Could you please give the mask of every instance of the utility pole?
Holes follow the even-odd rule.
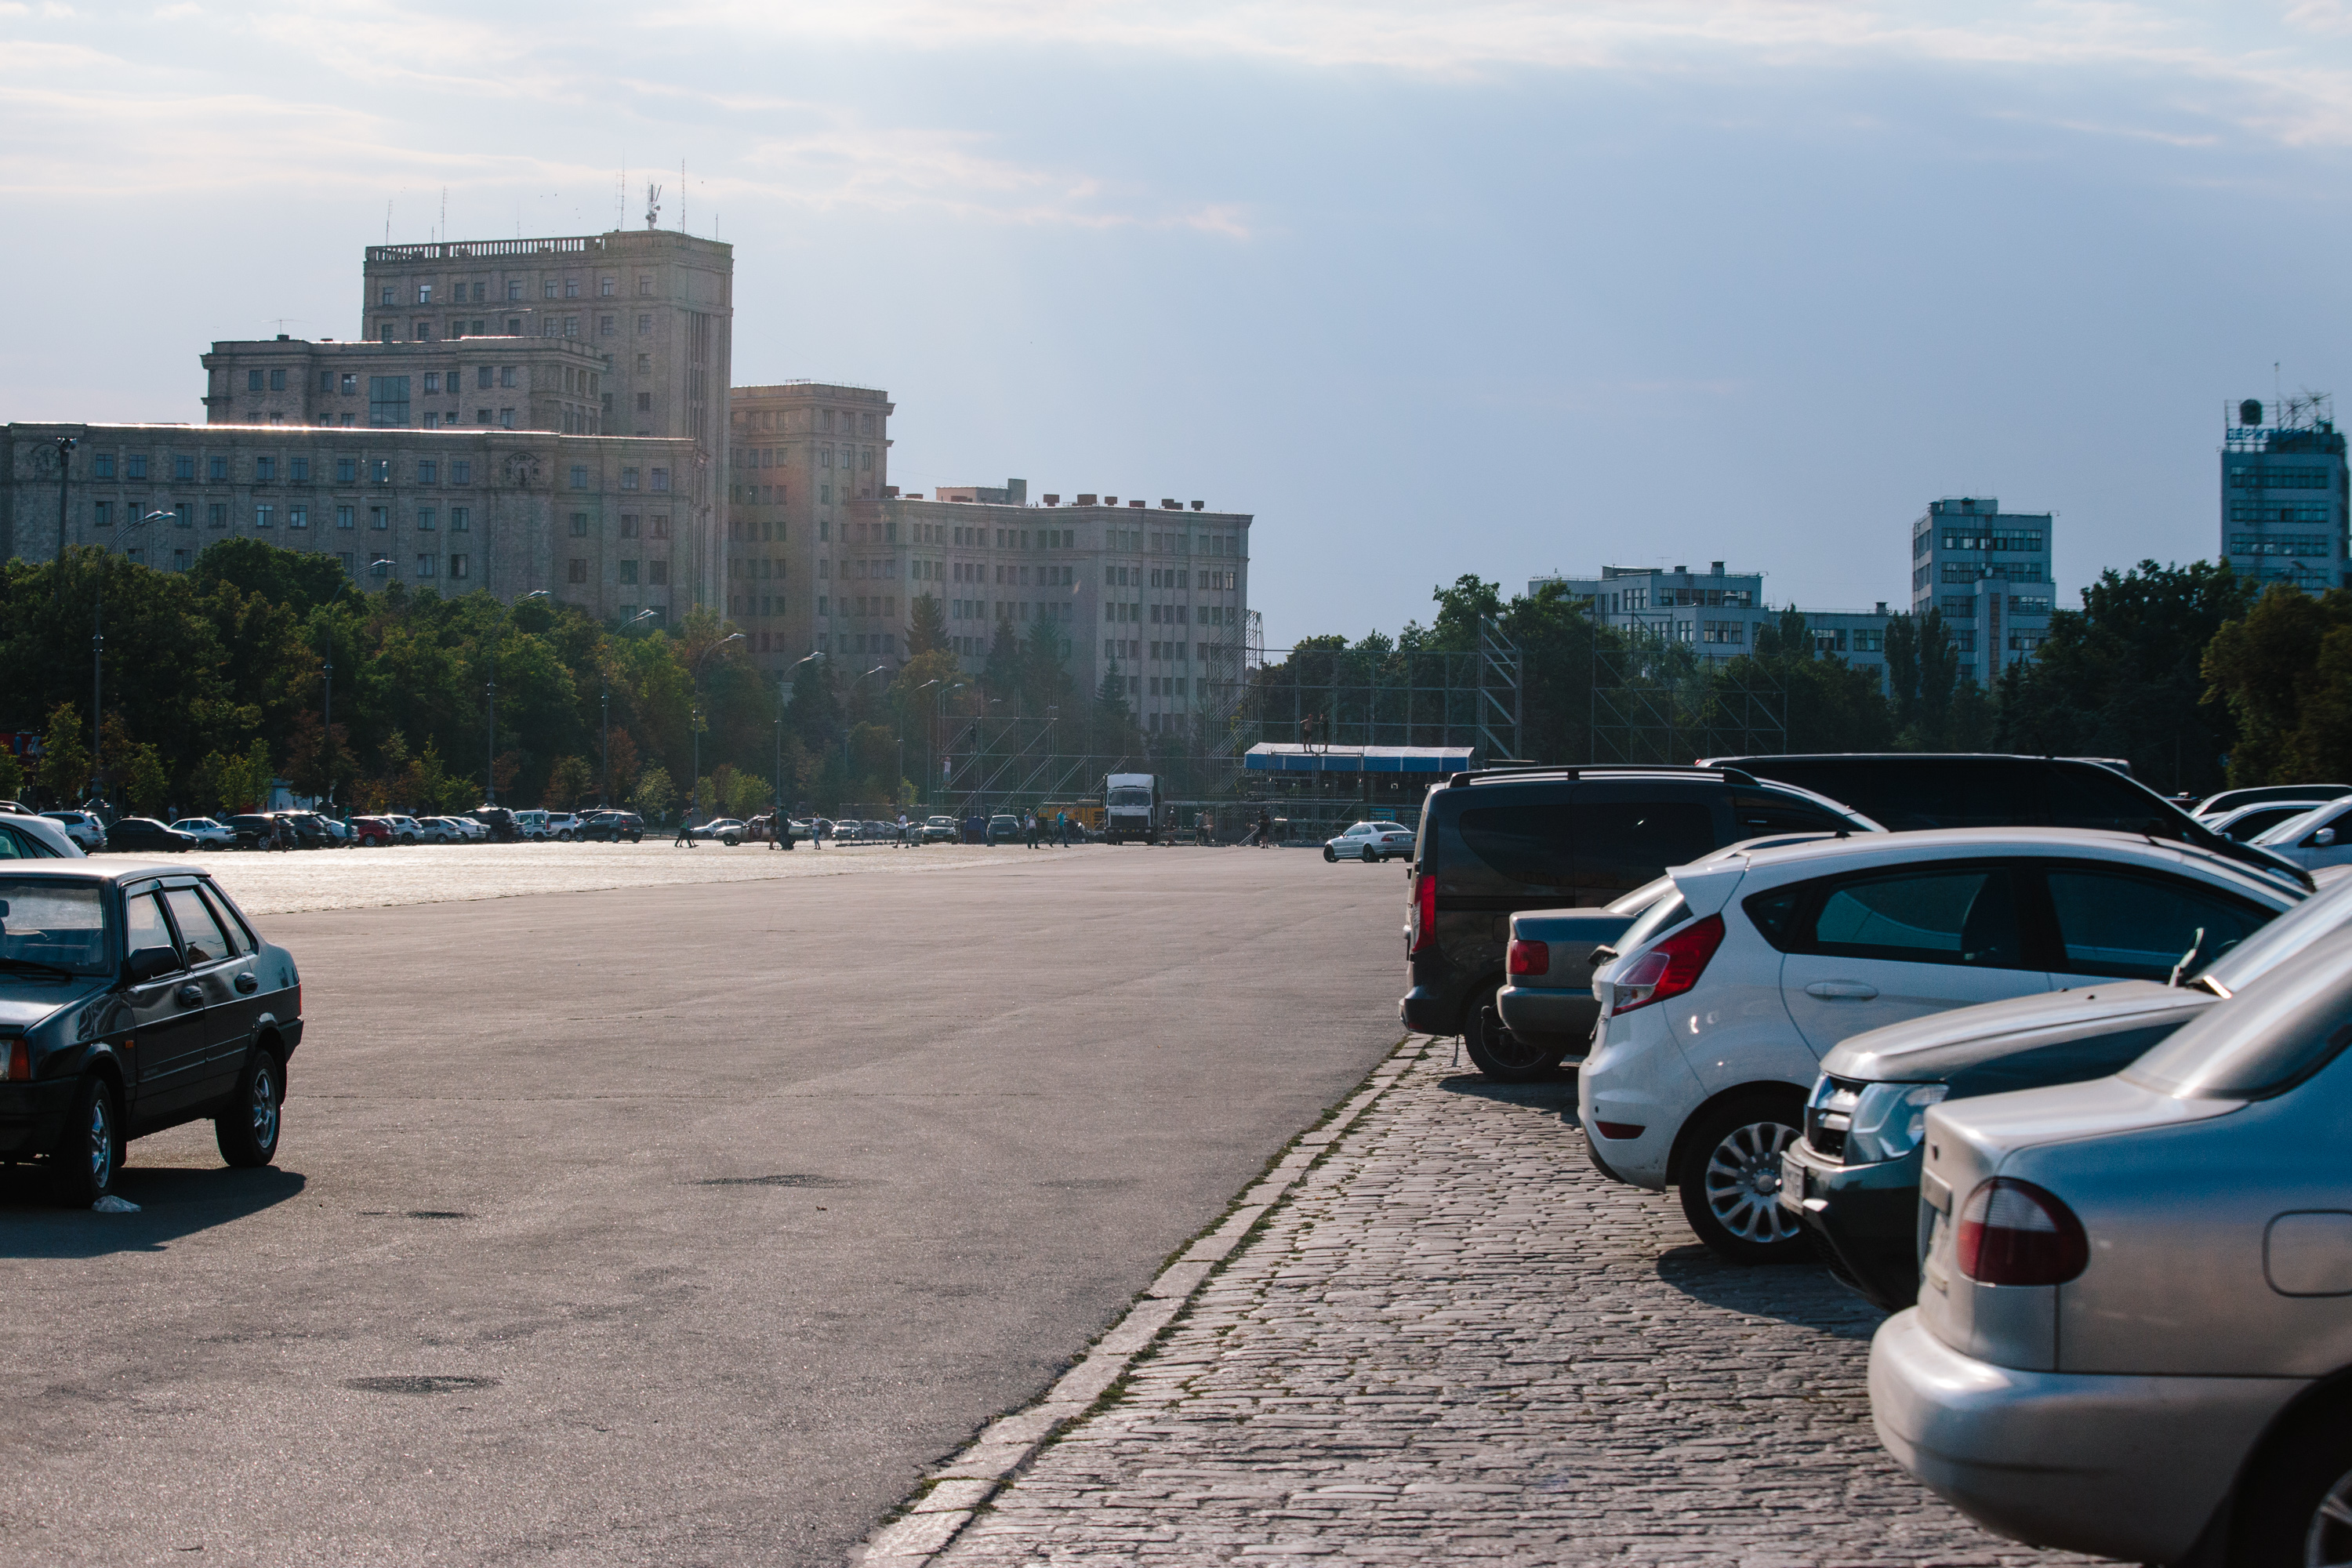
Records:
[[[94,602],[92,647],[93,668],[93,737],[90,785],[92,797],[103,800],[101,752],[102,742],[102,635],[101,631],[103,569],[101,564],[98,593]]]
[[[53,588],[53,603],[62,604],[63,566],[68,537],[69,458],[78,446],[77,437],[59,436],[52,439],[58,455],[59,490],[57,552],[55,559],[57,574]]]

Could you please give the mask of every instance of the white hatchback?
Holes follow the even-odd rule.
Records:
[[[1376,865],[1392,858],[1411,858],[1414,848],[1413,831],[1392,821],[1357,822],[1340,835],[1326,841],[1322,855],[1327,862],[1351,858]]]
[[[2352,863],[2352,795],[2328,801],[2277,825],[2252,840],[2255,846],[2282,857],[2311,872],[2325,867]]]
[[[195,837],[202,848],[235,848],[236,837],[233,831],[215,819],[208,817],[191,817],[170,824],[172,829]]]
[[[1668,871],[1675,888],[1627,931],[1592,984],[1602,1011],[1596,1046],[1579,1072],[1579,1113],[1594,1163],[1615,1179],[1655,1190],[1675,1186],[1693,1231],[1718,1254],[1752,1262],[1789,1256],[1805,1245],[1798,1223],[1777,1201],[1782,1150],[1799,1135],[1804,1098],[1828,1049],[1853,1035],[1943,1010],[2119,977],[2166,980],[2183,958],[2218,955],[2305,896],[2301,887],[2209,851],[2118,833],[2031,828],[1975,828],[1835,838],[1714,858]]]

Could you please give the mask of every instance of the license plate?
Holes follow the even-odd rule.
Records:
[[[1805,1168],[1791,1151],[1783,1154],[1780,1183],[1778,1197],[1780,1205],[1793,1213],[1801,1213],[1805,1194]]]

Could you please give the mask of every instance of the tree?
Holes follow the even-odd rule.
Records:
[[[587,762],[580,757],[567,755],[557,759],[550,771],[549,779],[542,796],[542,805],[548,808],[564,811],[573,810],[594,787],[594,774]]]
[[[772,789],[769,781],[754,773],[739,771],[725,785],[722,795],[723,810],[727,816],[748,819],[770,803]]]
[[[1003,700],[1006,713],[1014,712],[1024,687],[1024,668],[1021,639],[1011,620],[998,619],[981,678],[991,696]]]
[[[911,658],[941,651],[949,647],[948,626],[942,602],[927,591],[912,600],[907,638],[908,652]]]
[[[2270,588],[2243,617],[2222,624],[2205,650],[2201,667],[2211,689],[2234,717],[2238,736],[2227,766],[2231,785],[2338,778],[2352,763],[2352,592],[2335,588],[2315,598],[2283,584]]]
[[[63,806],[80,799],[89,782],[93,759],[81,735],[78,706],[70,701],[60,701],[50,710],[43,727],[39,777],[42,790],[53,806]]]
[[[26,774],[14,750],[0,747],[0,800],[16,800],[20,798],[26,791]]]
[[[159,752],[153,745],[142,742],[133,746],[121,768],[124,794],[142,815],[152,816],[171,800],[171,783]]]
[[[637,812],[649,820],[658,822],[665,821],[676,793],[667,771],[657,764],[643,769],[637,776],[629,801]]]
[[[609,741],[609,777],[604,781],[599,798],[608,802],[626,798],[626,794],[637,775],[639,761],[636,744],[627,730],[617,727],[611,731]]]

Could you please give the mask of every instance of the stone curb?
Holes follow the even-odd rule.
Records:
[[[925,1568],[1052,1437],[1086,1414],[1174,1321],[1258,1224],[1430,1047],[1429,1037],[1413,1036],[1400,1044],[1325,1122],[1297,1138],[1268,1170],[1244,1191],[1220,1224],[1194,1239],[1144,1290],[1121,1319],[1033,1405],[990,1423],[961,1454],[929,1473],[908,1511],[875,1531],[850,1559],[859,1568]]]

